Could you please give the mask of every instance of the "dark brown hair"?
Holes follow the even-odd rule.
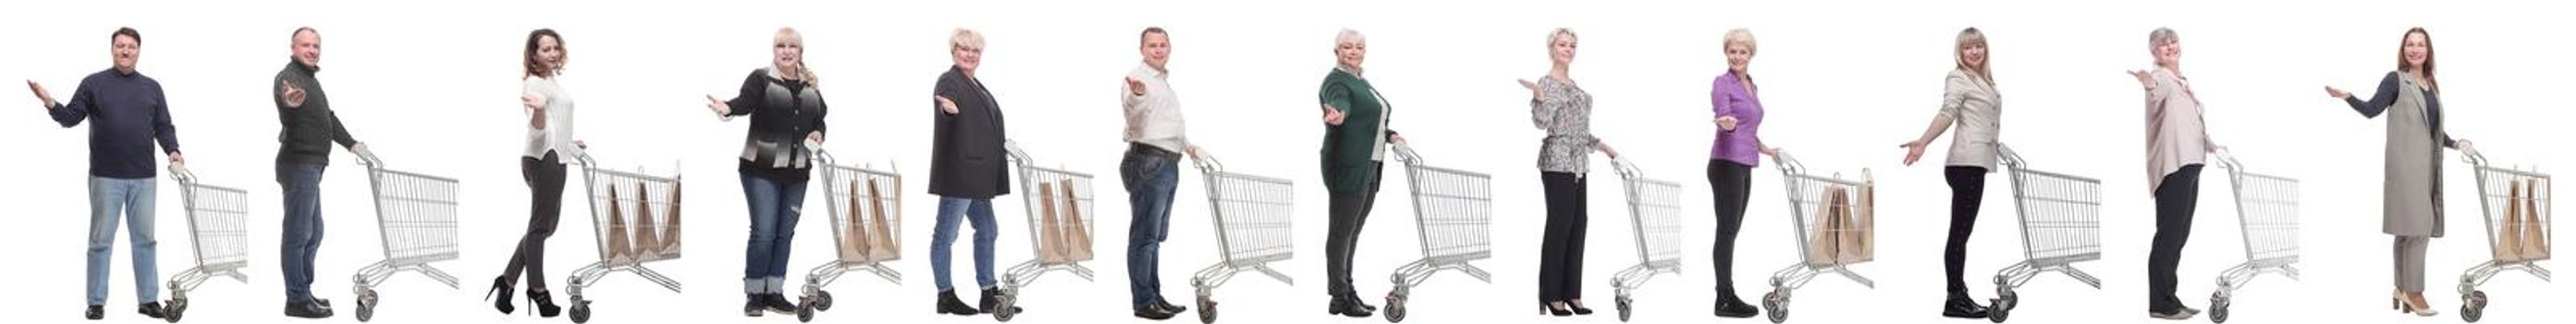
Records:
[[[558,43],[558,51],[566,54],[564,60],[568,62],[568,51],[562,38],[557,32],[551,29],[538,29],[531,32],[526,41],[525,51],[523,55],[523,76],[537,76],[541,75],[550,76],[562,68],[558,67],[551,70],[546,67],[536,57],[539,51],[541,40],[545,38],[554,38]]]
[[[112,33],[111,40],[113,43],[113,39],[117,37],[125,37],[134,39],[138,46],[142,40],[137,30],[129,27],[122,27]]]

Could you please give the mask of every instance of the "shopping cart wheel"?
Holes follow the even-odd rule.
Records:
[[[586,300],[580,300],[576,299],[573,303],[570,312],[570,316],[575,323],[586,323],[591,317],[590,301]]]
[[[1765,308],[1766,317],[1773,323],[1782,323],[1787,319],[1788,313],[1787,306],[1788,300],[1777,291],[1765,293],[1762,306]]]
[[[1619,296],[1614,301],[1621,322],[1627,322],[1631,319],[1632,313],[1633,301],[1630,297],[1624,296]]]
[[[170,323],[178,323],[181,319],[187,307],[187,300],[182,298],[177,298],[166,302],[164,306],[164,319]]]
[[[2213,323],[2224,323],[2228,320],[2229,310],[2232,303],[2229,299],[2220,293],[2213,293],[2211,300],[2210,318]]]
[[[2007,287],[2005,288],[1999,288],[1998,298],[1990,303],[1990,308],[1995,308],[2008,309],[2017,308],[2018,304],[2018,294]]]
[[[812,300],[806,303],[814,305],[815,310],[820,311],[827,311],[831,309],[834,302],[833,295],[827,291],[818,290]]]
[[[1408,298],[1405,293],[1400,292],[1391,292],[1386,298],[1386,307],[1382,313],[1390,323],[1399,323],[1403,321],[1406,316],[1406,308],[1405,304]]]
[[[356,316],[359,321],[364,322],[371,320],[374,314],[374,309],[380,302],[380,297],[376,292],[371,289],[360,288],[357,298],[357,311]]]
[[[2464,302],[2462,306],[2461,313],[2462,319],[2468,322],[2475,323],[2482,319],[2483,310],[2488,303],[2488,298],[2483,291],[2472,291],[2471,293],[2463,296]]]
[[[995,309],[991,311],[997,321],[1007,322],[1014,318],[1017,314],[1017,309],[1016,304],[1017,300],[1015,291],[1012,289],[1003,289],[1000,294],[996,295]]]
[[[1198,315],[1203,324],[1213,323],[1218,318],[1217,305],[1208,294],[1199,294],[1197,297]]]
[[[796,316],[799,322],[810,322],[817,311],[818,305],[809,299],[809,301],[797,307]]]

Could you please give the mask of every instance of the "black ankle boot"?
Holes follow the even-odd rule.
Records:
[[[507,277],[497,277],[488,291],[486,298],[494,302],[493,307],[504,315],[514,313],[515,308],[512,302],[513,284]],[[498,299],[491,298],[497,295]]]
[[[533,305],[539,316],[547,318],[557,317],[560,313],[561,309],[552,299],[549,291],[541,287],[533,287],[526,291],[527,298]]]
[[[1977,304],[1975,300],[1963,292],[1954,292],[1949,295],[1944,304],[1942,316],[1953,318],[1988,318],[1989,310],[1986,306]]]
[[[1721,293],[1718,297],[1719,300],[1714,304],[1714,315],[1719,317],[1730,318],[1749,318],[1760,314],[1761,309],[1743,301],[1732,293]]]
[[[958,315],[967,316],[976,315],[981,312],[972,305],[966,304],[956,296],[953,290],[944,290],[938,293],[938,300],[935,307],[936,312],[940,314]]]

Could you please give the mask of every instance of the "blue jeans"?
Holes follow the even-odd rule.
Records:
[[[91,177],[89,182],[91,210],[87,255],[87,305],[103,305],[108,295],[108,271],[116,229],[121,215],[128,219],[133,272],[139,304],[158,300],[157,252],[155,234],[155,208],[156,178],[123,179],[99,177]]]
[[[941,197],[932,238],[931,259],[936,288],[942,292],[953,290],[950,273],[951,247],[957,237],[958,223],[962,218],[971,222],[975,229],[973,254],[978,287],[988,289],[997,286],[994,274],[994,243],[998,236],[995,220],[990,199],[973,199]]]
[[[808,181],[783,182],[759,177],[744,171],[740,176],[750,214],[750,230],[744,272],[745,294],[781,294],[795,228],[801,217],[801,209]]]
[[[1141,308],[1161,300],[1159,277],[1159,246],[1168,236],[1170,215],[1178,178],[1177,156],[1164,151],[1137,148],[1130,149],[1121,162],[1120,176],[1129,197],[1132,214],[1127,247],[1127,264],[1132,307]]]
[[[276,180],[281,186],[284,204],[281,236],[281,267],[288,304],[310,303],[314,300],[310,287],[314,280],[314,260],[321,245],[325,228],[321,216],[320,193],[319,184],[325,169],[323,164],[278,164],[276,172]]]

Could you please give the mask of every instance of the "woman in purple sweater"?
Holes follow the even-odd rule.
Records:
[[[1718,295],[1714,313],[1719,317],[1748,318],[1759,314],[1759,308],[1744,302],[1736,296],[1731,279],[1732,254],[1736,235],[1740,230],[1749,196],[1751,169],[1758,165],[1760,155],[1775,154],[1774,148],[1763,145],[1757,134],[1763,118],[1763,110],[1757,95],[1758,88],[1746,70],[1756,50],[1752,34],[1746,29],[1733,29],[1723,37],[1723,46],[1729,70],[1714,80],[1711,92],[1713,120],[1718,130],[1713,141],[1707,172],[1714,194],[1718,227],[1713,256]]]

